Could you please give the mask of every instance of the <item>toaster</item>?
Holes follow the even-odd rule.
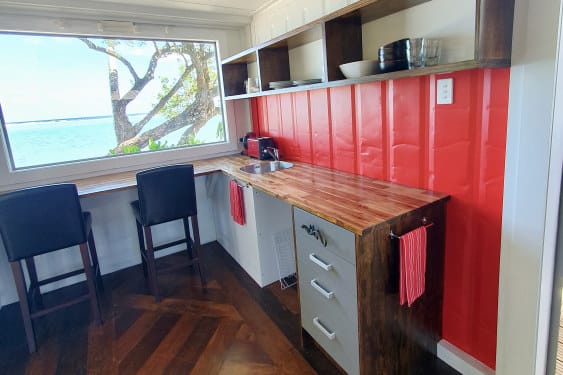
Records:
[[[271,137],[260,137],[256,138],[247,138],[248,154],[249,156],[255,158],[262,160],[266,159],[270,159],[272,157],[264,150],[268,147],[275,147],[275,143]]]

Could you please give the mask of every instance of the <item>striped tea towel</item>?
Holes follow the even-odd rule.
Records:
[[[410,308],[414,301],[424,293],[425,289],[426,256],[427,238],[427,231],[425,226],[420,227],[403,235],[400,238],[400,283],[399,287],[400,297],[400,304],[402,305],[407,301]]]

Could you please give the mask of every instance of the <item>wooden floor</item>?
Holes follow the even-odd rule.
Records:
[[[104,323],[100,328],[89,324],[88,304],[82,304],[40,319],[35,324],[38,343],[38,353],[28,355],[18,304],[13,304],[0,309],[0,374],[152,374],[330,374],[338,374],[337,370],[316,347],[300,350],[300,338],[297,291],[293,288],[282,291],[277,283],[261,290],[216,242],[204,246],[203,253],[208,279],[208,289],[203,291],[195,274],[189,267],[167,273],[166,268],[159,271],[159,282],[163,299],[158,305],[149,294],[140,265],[104,276],[105,290],[102,294],[102,311]],[[432,356],[415,374],[457,374],[453,370]],[[85,285],[76,285],[48,294],[44,301],[55,300],[81,292]],[[159,266],[176,265],[187,260],[184,254],[175,254],[159,260]]]

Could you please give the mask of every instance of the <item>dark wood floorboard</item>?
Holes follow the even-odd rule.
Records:
[[[157,304],[149,293],[140,265],[104,276],[105,291],[100,296],[104,324],[98,328],[89,322],[89,304],[84,303],[44,317],[35,322],[38,352],[32,355],[28,354],[18,303],[0,309],[0,374],[16,375],[21,374],[93,374],[97,375],[116,374],[257,374],[339,374],[338,370],[315,346],[301,349],[298,296],[295,287],[281,291],[278,282],[261,289],[254,282],[216,242],[203,246],[202,255],[208,277],[208,288],[201,289],[198,276],[187,266],[167,273],[166,268],[187,261],[186,254],[174,254],[159,260],[159,284],[163,300]],[[434,357],[430,357],[417,374],[457,374],[452,369]],[[45,296],[46,304],[76,295],[86,290],[82,283],[51,292]]]

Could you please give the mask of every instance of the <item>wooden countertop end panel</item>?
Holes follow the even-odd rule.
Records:
[[[298,162],[291,168],[261,175],[250,174],[240,171],[240,167],[259,161],[245,156],[236,155],[195,161],[191,162],[194,166],[196,176],[220,172],[295,206],[303,209],[337,225],[341,226],[359,235],[377,225],[413,210],[441,200],[448,199],[447,195],[388,182]],[[132,188],[136,186],[135,171],[89,178],[73,181],[77,184],[80,196],[85,197],[102,193]]]

